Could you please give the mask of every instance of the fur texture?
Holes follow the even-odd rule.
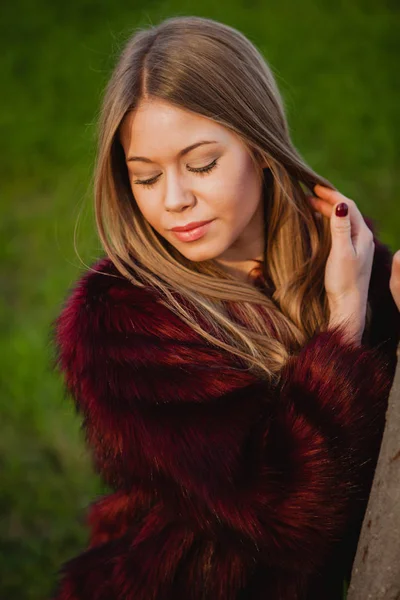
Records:
[[[370,335],[360,349],[344,342],[340,327],[315,335],[285,367],[280,387],[273,389],[247,372],[237,370],[238,363],[225,352],[211,347],[159,302],[155,291],[135,287],[121,276],[117,279],[90,272],[84,273],[70,292],[51,330],[57,357],[55,363],[65,377],[65,387],[76,403],[95,468],[111,488],[111,493],[92,502],[86,515],[91,538],[87,549],[61,566],[55,600],[340,600],[344,577],[349,577],[381,442],[388,397],[396,364],[396,350],[400,334],[400,317],[389,290],[391,252],[375,238],[376,245],[370,291],[374,317]],[[104,257],[94,265],[95,270],[118,274],[110,260]]]

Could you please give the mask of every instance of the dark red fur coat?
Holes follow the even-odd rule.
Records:
[[[53,599],[63,600],[341,600],[344,577],[349,578],[382,438],[389,391],[393,380],[400,329],[400,317],[389,290],[392,253],[375,238],[375,253],[369,294],[373,309],[372,331],[360,348],[345,343],[340,327],[316,335],[285,365],[281,385],[273,388],[247,372],[231,369],[238,366],[231,355],[211,347],[160,302],[154,291],[133,286],[127,279],[109,277],[96,271],[118,274],[108,257],[101,259],[75,283],[52,327],[57,364],[65,378],[66,389],[77,405],[95,469],[112,489],[110,494],[94,500],[86,512],[91,541],[86,549],[61,566]]]

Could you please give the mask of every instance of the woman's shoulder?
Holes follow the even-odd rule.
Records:
[[[157,298],[155,291],[150,289],[147,285],[134,284],[119,272],[117,268],[109,257],[100,257],[80,274],[75,282],[69,290],[67,294],[67,298],[70,303],[84,304],[93,308],[105,303],[111,303],[121,301],[125,298],[132,303],[133,308],[136,302],[140,301],[155,302]]]
[[[150,286],[135,284],[120,273],[109,257],[101,257],[91,264],[86,270],[82,272],[67,291],[58,314],[52,323],[53,336],[58,344],[66,344],[75,340],[81,342],[85,339],[98,340],[101,344],[107,337],[124,334],[129,335],[130,340],[134,334],[158,337],[168,339],[193,339],[194,332],[188,330],[183,321],[161,302],[161,294]]]
[[[178,390],[181,401],[207,402],[222,393],[241,388],[255,380],[251,373],[241,370],[230,354],[218,348],[211,348],[197,332],[160,300],[160,295],[148,287],[137,286],[119,273],[111,261],[106,258],[97,261],[78,278],[67,295],[63,307],[51,326],[51,344],[54,349],[54,369],[64,373],[67,388],[77,400],[78,405],[83,403],[90,410],[95,410],[105,391],[120,398],[127,394],[127,405],[134,398],[140,402],[145,398],[148,404],[175,402]],[[193,380],[199,388],[193,389]]]

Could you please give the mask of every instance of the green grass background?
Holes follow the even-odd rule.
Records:
[[[1,338],[0,503],[0,598],[27,600],[46,599],[54,586],[61,563],[82,550],[88,538],[82,524],[86,506],[106,489],[93,473],[71,400],[64,397],[60,380],[51,368],[50,323],[59,311],[65,295],[84,267],[102,253],[93,222],[91,179],[95,148],[95,127],[101,94],[122,43],[136,27],[154,24],[169,16],[196,14],[223,21],[241,30],[257,45],[271,65],[283,96],[294,143],[312,167],[335,183],[344,194],[355,199],[362,211],[378,221],[381,239],[395,251],[400,245],[399,158],[399,94],[397,72],[399,56],[399,12],[394,1],[268,0],[227,0],[197,3],[173,0],[166,2],[148,1],[18,0],[4,5],[0,22],[0,63],[3,83],[2,108],[0,112],[1,192]]]

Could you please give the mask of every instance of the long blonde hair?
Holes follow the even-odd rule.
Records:
[[[96,222],[101,242],[107,254],[119,272],[137,286],[150,286],[160,292],[161,301],[203,337],[206,342],[232,353],[238,358],[238,366],[249,369],[262,378],[277,381],[281,370],[287,359],[328,323],[329,311],[324,285],[325,264],[331,247],[330,219],[316,216],[306,196],[316,183],[336,189],[331,183],[314,172],[303,160],[291,141],[282,100],[270,68],[256,47],[241,33],[228,25],[206,18],[178,15],[149,28],[136,30],[125,45],[105,90],[99,121],[97,161],[94,176]],[[120,127],[124,117],[144,98],[158,98],[213,120],[236,133],[247,145],[262,180],[265,223],[265,252],[261,270],[267,287],[263,292],[251,283],[238,281],[213,260],[195,262],[188,260],[150,226],[138,208],[130,185],[124,152],[120,140]],[[266,159],[270,169],[259,168],[259,158]]]

